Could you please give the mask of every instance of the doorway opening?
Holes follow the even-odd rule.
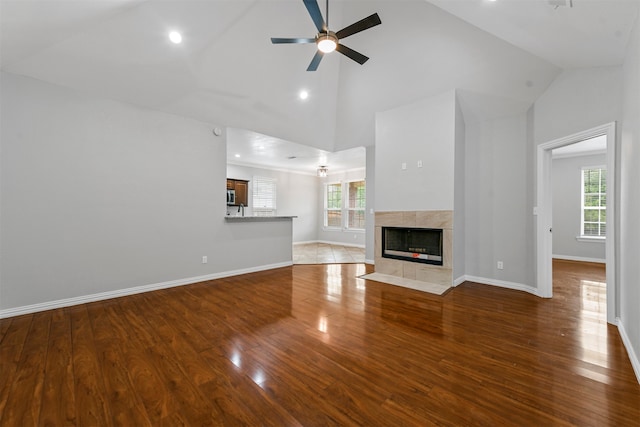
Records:
[[[617,313],[617,300],[615,276],[615,206],[614,202],[615,190],[615,122],[604,125],[539,145],[537,150],[537,205],[534,212],[537,216],[536,228],[537,244],[537,285],[540,296],[549,298],[553,297],[553,244],[552,233],[553,229],[552,164],[552,150],[569,146],[587,140],[602,136],[606,138],[606,167],[608,178],[606,188],[606,220],[605,242],[606,264],[606,299],[607,321],[615,324]]]

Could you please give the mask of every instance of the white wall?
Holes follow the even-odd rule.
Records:
[[[454,282],[462,279],[466,273],[466,229],[465,225],[466,205],[466,149],[465,138],[466,132],[464,118],[458,101],[456,97],[455,132],[455,166],[454,199],[453,251],[453,278]]]
[[[547,90],[536,102],[533,108],[533,123],[529,123],[533,130],[531,149],[535,152],[538,145],[615,121],[620,121],[622,114],[623,75],[621,67],[601,67],[597,68],[565,70],[550,86]],[[615,176],[616,180],[617,204],[620,204],[619,189],[619,178]],[[534,174],[530,185],[536,191],[536,178]],[[615,145],[619,147],[620,133],[618,129]],[[616,257],[619,253],[619,242],[617,242]],[[530,245],[535,246],[535,234]],[[620,226],[615,232],[618,240]],[[531,163],[536,166],[535,156]],[[607,142],[612,145],[612,140]]]
[[[375,250],[375,186],[376,182],[375,163],[375,146],[366,147],[366,202],[367,209],[366,214],[365,256],[365,261],[373,265],[375,256],[374,254]]]
[[[4,310],[61,300],[231,271],[291,262],[291,223],[225,224],[226,141],[224,137],[214,137],[211,124],[139,108],[117,102],[85,96],[61,87],[2,72],[0,76],[1,102],[1,176],[0,309]],[[209,262],[203,265],[200,258],[208,255]]]
[[[544,143],[621,119],[622,71],[621,67],[602,67],[598,68],[567,70],[558,76],[543,95],[535,103],[535,112],[534,135],[536,144]]]
[[[317,225],[318,235],[317,241],[342,244],[360,247],[365,247],[366,239],[366,228],[368,224],[365,225],[365,230],[361,231],[349,230],[324,229],[324,185],[330,183],[339,183],[353,181],[366,180],[366,169],[359,169],[350,171],[332,172],[330,169],[328,176],[318,180],[317,193],[318,208],[319,212]],[[369,214],[365,216],[367,222],[373,220]],[[366,205],[369,206],[369,200]],[[367,181],[365,185],[369,185]]]
[[[448,92],[391,110],[376,114],[376,158],[375,163],[376,179],[375,205],[376,211],[412,211],[435,210],[454,210],[454,175],[456,115],[455,91]],[[418,168],[417,161],[422,161],[422,167]],[[401,169],[402,163],[406,163],[406,170]]]
[[[638,255],[640,251],[640,227],[637,220],[640,216],[640,176],[637,166],[640,162],[640,57],[640,20],[637,18],[623,67],[611,67],[565,71],[560,77],[535,104],[534,135],[534,145],[546,142],[614,121],[618,121],[616,147],[618,169],[617,196],[618,228],[616,232],[617,289],[620,329],[637,376],[640,381],[640,309],[640,293]]]
[[[516,288],[531,287],[534,283],[535,261],[531,258],[529,248],[533,237],[527,235],[527,224],[532,217],[527,205],[527,124],[526,113],[492,120],[466,122],[466,198],[465,202],[466,250],[466,275],[482,279],[490,283],[496,282]],[[497,261],[503,261],[504,270],[497,270]]]
[[[640,252],[640,176],[640,107],[640,13],[632,33],[623,69],[623,80],[624,84],[621,149],[620,171],[621,175],[620,196],[620,230],[618,259],[620,267],[619,281],[620,319],[626,345],[637,376],[640,382],[640,264],[638,260]]]
[[[605,242],[600,240],[586,241],[579,241],[575,238],[580,235],[581,195],[581,179],[583,167],[595,167],[606,166],[606,154],[554,158],[552,162],[553,216],[553,257],[558,258],[602,262],[606,261]]]
[[[248,206],[245,210],[245,215],[253,215],[253,205],[252,201],[254,176],[258,176],[276,179],[276,201],[277,215],[293,215],[298,217],[293,220],[293,242],[317,241],[318,230],[317,226],[320,209],[318,205],[318,177],[297,173],[229,164],[227,168],[227,178],[249,180],[249,195]],[[230,207],[226,210],[232,215],[237,214],[238,207]]]

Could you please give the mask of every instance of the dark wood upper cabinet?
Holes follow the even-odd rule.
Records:
[[[227,189],[231,189],[235,190],[235,203],[231,206],[238,206],[241,204],[248,207],[248,185],[249,181],[245,180],[231,179],[227,178]]]

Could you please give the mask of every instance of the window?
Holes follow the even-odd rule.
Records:
[[[325,218],[324,225],[327,227],[334,227],[338,228],[341,227],[342,221],[342,185],[338,183],[339,184],[327,184],[326,187],[325,214]]]
[[[271,178],[254,176],[253,181],[253,214],[257,216],[276,216],[276,180]]]
[[[348,204],[347,208],[348,212],[348,217],[347,228],[364,229],[365,227],[365,204],[366,200],[365,193],[365,182],[363,181],[348,182]]]
[[[603,167],[582,168],[581,235],[588,238],[604,238],[606,235],[606,169]]]
[[[325,184],[325,205],[324,226],[331,228],[355,229],[360,230],[365,228],[365,220],[366,194],[365,180],[340,183]]]

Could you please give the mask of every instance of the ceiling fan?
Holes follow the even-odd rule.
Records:
[[[307,9],[319,33],[313,38],[271,38],[272,44],[299,44],[316,43],[318,49],[306,71],[316,71],[324,54],[336,50],[346,56],[362,65],[370,58],[340,43],[340,40],[357,33],[380,24],[382,24],[377,12],[363,19],[336,32],[329,30],[328,23],[329,21],[328,0],[326,2],[326,24],[321,13],[317,0],[302,0]]]

